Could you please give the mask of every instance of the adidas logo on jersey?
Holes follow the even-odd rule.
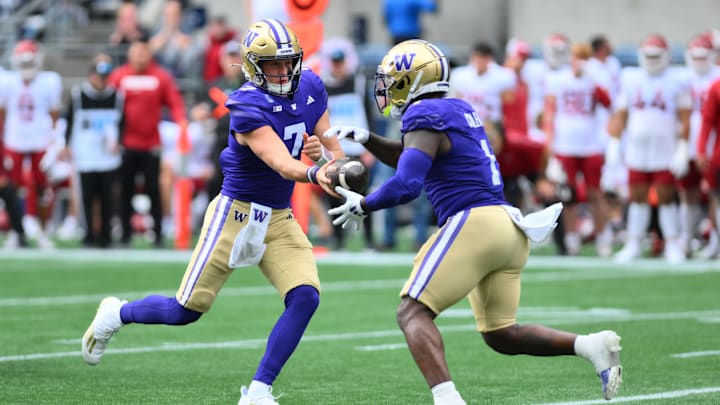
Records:
[[[312,96],[308,96],[306,103],[306,105],[309,105],[315,102],[314,98]]]

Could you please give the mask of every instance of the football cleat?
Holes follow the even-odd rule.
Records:
[[[618,263],[627,263],[632,261],[641,257],[643,252],[639,242],[632,240],[628,240],[623,248],[613,256],[613,260]]]
[[[246,386],[241,386],[241,397],[237,405],[279,405],[279,403],[275,401],[279,397],[274,397],[272,394],[272,387],[270,387],[268,391],[263,393],[250,395]]]
[[[622,382],[622,367],[620,361],[619,353],[622,349],[619,343],[621,339],[615,332],[607,330],[587,335],[591,342],[592,348],[590,354],[590,359],[596,370],[601,381],[603,396],[606,400],[612,399],[616,394]]]
[[[123,325],[120,319],[120,308],[128,301],[122,301],[115,297],[106,297],[101,301],[94,319],[84,335],[82,341],[82,353],[84,361],[90,365],[95,365],[99,363],[105,351],[107,344],[112,337]]]

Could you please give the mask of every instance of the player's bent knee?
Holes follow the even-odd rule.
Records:
[[[194,322],[198,320],[202,315],[202,313],[185,308],[178,303],[175,299],[170,303],[171,309],[169,312],[167,322],[168,325],[186,325]]]
[[[419,316],[427,316],[432,319],[436,316],[432,310],[431,310],[425,305],[407,296],[403,298],[396,311],[396,318],[399,326],[402,330],[413,319]]]
[[[516,338],[517,324],[511,326],[496,330],[482,333],[483,338],[487,345],[495,351],[502,354],[511,355],[519,354],[515,342]]]
[[[319,294],[316,288],[310,285],[302,285],[293,289],[286,295],[285,300],[286,307],[296,306],[304,308],[313,312],[318,308],[320,299]]]

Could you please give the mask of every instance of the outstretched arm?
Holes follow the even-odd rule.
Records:
[[[324,132],[324,137],[328,138],[337,137],[337,140],[346,139],[363,144],[365,148],[385,164],[392,167],[397,167],[399,157],[402,151],[403,145],[401,140],[391,139],[374,134],[363,128],[348,126],[334,126]]]

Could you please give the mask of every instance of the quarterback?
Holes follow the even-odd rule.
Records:
[[[99,363],[110,338],[123,326],[130,323],[182,325],[192,323],[209,310],[220,290],[234,268],[257,265],[285,302],[285,309],[268,337],[267,348],[250,386],[241,388],[240,405],[277,405],[272,393],[272,384],[298,344],[319,303],[319,280],[311,244],[290,211],[290,198],[296,181],[316,183],[331,194],[330,182],[325,174],[327,167],[308,166],[299,160],[302,152],[319,161],[325,147],[338,158],[343,156],[337,140],[306,136],[308,131],[322,133],[330,127],[327,109],[327,94],[320,79],[309,70],[302,68],[302,50],[294,33],[279,21],[269,19],[253,23],[242,38],[243,70],[248,82],[230,95],[226,105],[230,111],[228,145],[219,156],[224,178],[221,191],[208,206],[200,236],[175,297],[151,296],[129,303],[114,297],[104,298],[94,319],[82,339],[83,358],[90,366]]]
[[[405,203],[417,197],[424,188],[437,216],[440,228],[425,242],[414,259],[413,270],[400,293],[401,301],[397,310],[397,319],[412,355],[432,392],[435,404],[466,404],[451,379],[444,353],[442,336],[434,322],[436,316],[465,297],[469,298],[479,331],[488,345],[498,352],[510,355],[525,354],[539,356],[577,355],[590,361],[601,379],[603,395],[608,400],[615,395],[621,382],[620,338],[614,331],[603,331],[587,335],[579,335],[538,325],[518,325],[516,319],[520,295],[520,276],[528,258],[529,238],[543,240],[553,228],[562,208],[556,205],[532,215],[541,226],[530,226],[514,207],[506,205],[499,168],[481,120],[476,112],[466,101],[447,97],[449,73],[447,57],[435,46],[423,40],[408,40],[393,47],[378,66],[375,82],[375,97],[380,111],[402,120],[402,139],[394,140],[378,136],[360,128],[332,127],[325,136],[351,139],[362,144],[386,164],[397,168],[396,173],[374,192],[365,196],[337,187],[336,191],[346,197],[346,203],[330,210],[336,225],[356,226],[368,212]]]

